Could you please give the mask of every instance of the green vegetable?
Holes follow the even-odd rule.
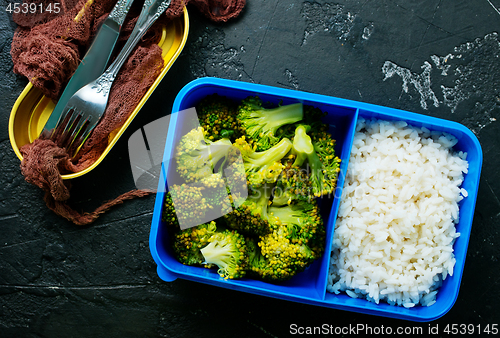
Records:
[[[309,241],[315,237],[323,228],[323,221],[319,214],[319,209],[315,200],[310,203],[306,202],[299,202],[280,207],[269,206],[268,211],[270,217],[270,221],[274,228],[278,228],[284,225],[288,230],[289,239],[294,243],[305,244],[309,244]]]
[[[322,220],[318,213],[317,204],[298,203],[290,206],[280,207],[269,207],[267,217],[271,227],[271,231],[256,238],[247,239],[248,265],[249,274],[269,282],[281,282],[289,279],[301,272],[315,260],[321,257],[324,251],[325,239],[325,232]]]
[[[219,96],[217,93],[204,98],[196,107],[196,111],[199,119],[200,126],[205,130],[206,136],[209,140],[214,141],[225,138],[227,139],[234,140],[244,135],[236,117],[238,112],[236,104],[231,100],[225,97]]]
[[[328,132],[329,126],[321,120],[326,114],[319,109],[299,104],[265,108],[259,97],[248,97],[238,104],[218,95],[212,95],[202,100],[197,107],[201,127],[192,130],[182,137],[175,150],[177,171],[184,182],[171,187],[165,198],[162,220],[167,224],[174,254],[181,263],[214,269],[224,279],[234,279],[246,277],[275,283],[287,280],[306,269],[312,262],[324,255],[326,232],[317,202],[317,197],[327,197],[335,190],[340,160],[335,155],[335,141]],[[189,228],[181,230],[183,224],[189,224]],[[224,215],[214,220],[213,215]]]
[[[322,121],[327,114],[318,108],[310,105],[303,105],[303,119],[296,122],[296,123],[284,125],[277,132],[280,139],[285,137],[293,140],[296,129],[298,125],[306,125],[308,129],[307,131],[328,132],[329,125]]]
[[[228,227],[241,232],[247,235],[256,236],[267,234],[271,231],[270,225],[268,219],[268,207],[270,203],[270,199],[272,192],[272,186],[268,184],[262,184],[259,188],[249,191],[248,197],[237,207],[231,212],[227,214],[223,217]]]
[[[303,119],[303,105],[299,103],[281,106],[274,108],[264,108],[261,98],[255,97],[248,97],[242,101],[238,109],[237,119],[247,137],[251,140],[253,145],[257,151],[261,151],[269,149],[280,141],[280,137],[278,137],[277,132],[279,128],[285,125],[294,123]]]
[[[264,151],[255,151],[246,141],[244,136],[235,141],[234,146],[240,150],[243,161],[245,172],[247,176],[248,184],[250,188],[256,188],[265,183],[275,183],[285,166],[280,162],[289,152],[292,148],[292,144],[289,139],[285,138],[272,147]]]
[[[334,155],[334,148],[335,142],[325,133],[318,134],[313,142],[307,131],[307,126],[299,125],[296,129],[293,144],[293,153],[297,156],[292,167],[299,168],[307,163],[309,172],[309,179],[313,195],[319,197],[332,194],[336,187],[337,175],[338,177],[340,159]]]
[[[312,191],[311,182],[309,179],[309,171],[305,168],[300,167],[294,164],[296,156],[290,153],[284,161],[284,167],[282,172],[277,181],[276,187],[273,192],[273,206],[281,206],[290,204],[294,201],[305,201],[310,202],[315,199],[315,197]]]
[[[219,268],[217,271],[220,276],[227,279],[240,278],[246,274],[248,261],[247,254],[247,248],[245,243],[245,239],[242,235],[235,231],[225,230],[225,231],[216,233],[209,238],[207,245],[200,250],[204,260],[204,264],[215,265]]]
[[[266,281],[279,282],[287,280],[291,278],[303,270],[312,263],[315,257],[309,247],[304,244],[292,243],[289,239],[289,230],[285,227],[278,227],[269,234],[262,236],[258,243],[261,253],[264,258],[265,264],[259,266],[256,270],[260,277]]]
[[[200,266],[206,262],[200,250],[208,244],[210,239],[215,233],[217,227],[215,222],[211,220],[211,222],[198,225],[198,226],[189,228],[176,232],[173,236],[172,246],[175,256],[182,264],[189,265]]]
[[[201,224],[205,218],[206,213],[210,208],[203,193],[203,189],[201,186],[197,186],[185,184],[171,186],[169,192],[166,193],[163,207],[162,220],[168,224],[172,228],[179,229],[183,226],[179,226],[184,223],[197,224]]]
[[[203,178],[210,176],[223,165],[219,162],[226,158],[232,146],[231,141],[227,138],[223,138],[216,141],[211,141],[205,137],[203,128],[201,127],[192,130],[182,137],[176,149],[177,170],[181,177],[188,183],[198,181]]]

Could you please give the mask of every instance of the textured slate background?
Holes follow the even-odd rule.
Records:
[[[202,76],[213,76],[295,89],[368,102],[453,120],[464,124],[475,132],[483,148],[484,162],[476,210],[460,294],[454,307],[443,318],[431,323],[415,323],[328,309],[262,297],[181,280],[169,283],[159,280],[149,251],[148,238],[155,196],[134,200],[116,208],[88,227],[78,227],[52,214],[44,205],[41,191],[25,182],[19,170],[19,161],[12,150],[8,136],[8,121],[11,107],[28,81],[13,73],[9,50],[15,25],[6,11],[7,2],[2,0],[0,8],[0,207],[0,337],[234,337],[281,337],[289,335],[291,323],[303,326],[366,324],[376,327],[420,327],[424,329],[438,325],[441,334],[446,324],[499,325],[499,255],[500,195],[498,146],[500,142],[500,38],[496,33],[500,27],[500,0],[404,0],[308,2],[250,0],[240,18],[225,24],[213,24],[190,7],[191,27],[187,44],[179,58],[128,130],[104,161],[93,172],[73,181],[72,202],[76,208],[90,211],[102,202],[134,188],[127,150],[127,138],[141,126],[169,113],[176,94],[189,81]]]

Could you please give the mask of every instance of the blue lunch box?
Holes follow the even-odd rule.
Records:
[[[450,121],[381,106],[293,90],[216,78],[200,78],[186,85],[178,94],[174,102],[163,158],[162,173],[171,170],[171,160],[174,146],[182,135],[183,115],[176,113],[196,106],[201,99],[215,93],[238,101],[250,96],[258,96],[265,102],[287,104],[300,102],[317,107],[328,114],[324,121],[332,126],[330,131],[336,141],[336,154],[342,161],[335,196],[319,202],[327,233],[325,254],[305,270],[288,281],[274,284],[248,278],[230,281],[220,277],[215,271],[204,268],[183,265],[176,259],[170,247],[165,223],[161,221],[162,206],[165,195],[166,179],[164,174],[160,179],[154,209],[149,242],[151,253],[157,265],[157,273],[162,280],[170,282],[180,278],[265,296],[330,308],[420,322],[431,321],[441,317],[451,309],[457,299],[463,271],[472,224],[482,163],[482,151],[478,140],[470,130],[461,124]],[[418,306],[407,308],[389,305],[382,302],[378,304],[359,298],[352,298],[343,293],[337,295],[326,291],[330,261],[330,250],[345,177],[348,168],[351,149],[357,120],[361,117],[403,121],[416,127],[425,127],[432,131],[446,132],[456,137],[458,142],[453,149],[467,153],[468,171],[461,186],[468,191],[468,196],[459,203],[459,222],[456,230],[461,234],[454,243],[454,253],[456,261],[453,275],[446,278],[437,293],[436,303],[428,307]]]

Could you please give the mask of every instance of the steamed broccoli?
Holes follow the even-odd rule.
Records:
[[[246,241],[248,256],[248,265],[247,269],[251,275],[256,276],[262,280],[275,282],[287,280],[305,269],[315,259],[320,258],[324,251],[325,239],[325,229],[315,200],[311,203],[299,202],[281,207],[270,206],[268,201],[269,195],[263,190],[250,196],[249,200],[245,201],[242,206],[226,216],[227,225],[247,235]]]
[[[227,187],[226,181],[224,177],[221,172],[218,172],[206,177],[202,178],[198,181],[190,185],[200,187],[208,205],[212,207],[217,205],[221,203],[222,199],[226,197],[228,192]]]
[[[205,259],[200,250],[209,244],[209,239],[215,234],[217,227],[215,221],[210,221],[212,222],[202,224],[176,232],[173,236],[172,241],[172,246],[175,256],[182,264],[199,266],[205,263]],[[211,266],[205,265],[207,267]]]
[[[183,137],[176,148],[177,171],[185,183],[170,188],[165,198],[162,218],[169,226],[174,253],[181,263],[214,268],[221,277],[229,279],[247,276],[270,282],[278,282],[290,279],[324,254],[326,232],[316,199],[334,191],[340,162],[335,155],[335,143],[328,131],[329,126],[322,121],[323,113],[320,109],[296,104],[269,109],[264,107],[259,97],[249,97],[243,100],[236,111],[232,102],[215,94],[202,100],[197,107],[201,127],[192,130]],[[182,221],[188,221],[189,229],[180,230]]]
[[[298,125],[308,125],[308,131],[311,130],[326,132],[328,131],[329,127],[328,123],[323,122],[323,118],[327,115],[322,110],[316,107],[309,105],[303,105],[303,119],[296,122],[292,124],[288,124],[283,126],[278,129],[277,133],[278,137],[283,138],[285,137],[293,140],[296,129]]]
[[[257,151],[263,151],[268,149],[279,142],[281,138],[277,136],[277,132],[280,127],[289,124],[302,120],[303,116],[303,107],[302,103],[293,104],[281,106],[274,108],[264,108],[261,98],[255,97],[248,97],[242,101],[238,109],[237,120],[245,132],[246,136],[251,140],[253,145]]]
[[[245,165],[239,149],[236,146],[235,148],[236,142],[230,150],[223,169],[224,176],[228,185],[233,188],[232,190],[240,190],[242,189],[247,190],[247,176],[245,170]]]
[[[306,202],[298,202],[280,207],[269,206],[268,211],[270,222],[274,228],[285,226],[288,230],[289,238],[293,243],[306,244],[315,236],[319,228],[323,228],[323,221],[319,214],[319,209],[315,200],[310,203]]]
[[[309,178],[309,172],[305,169],[294,164],[296,156],[290,153],[283,161],[284,163],[284,167],[276,183],[276,186],[273,191],[273,206],[279,206],[288,205],[295,201],[305,201],[310,202],[315,198],[312,192],[311,182]]]
[[[283,207],[276,207],[270,206],[269,213],[275,221],[270,222],[275,226],[283,226],[287,228],[290,242],[301,245],[304,244],[310,248],[315,259],[321,257],[325,248],[326,230],[315,199],[310,202],[299,201]]]
[[[217,232],[208,239],[208,244],[200,250],[204,260],[204,264],[217,265],[218,269],[217,272],[221,277],[230,279],[243,277],[246,273],[248,260],[247,257],[247,248],[245,243],[245,239],[242,235],[235,231],[226,230],[221,232]]]
[[[311,136],[312,143],[315,151],[322,162],[327,166],[334,166],[337,173],[339,170],[340,159],[335,155],[335,141],[327,131],[321,130],[311,130],[309,133]],[[338,175],[333,175],[336,177]]]
[[[163,206],[162,220],[172,229],[177,230],[186,226],[181,226],[181,225],[190,224],[202,224],[206,214],[206,212],[211,208],[204,196],[203,187],[185,184],[173,185],[169,187],[170,189],[165,195]]]
[[[236,118],[238,110],[237,109],[237,105],[231,100],[218,94],[214,94],[204,98],[196,107],[196,109],[200,125],[205,130],[206,136],[209,140],[214,141],[225,138],[232,140],[234,140],[243,134],[241,127]]]
[[[335,155],[335,142],[327,130],[326,125],[322,128],[320,123],[314,127],[310,125],[296,124],[293,137],[293,147],[291,152],[283,162],[285,166],[278,180],[273,199],[273,204],[278,205],[283,205],[288,204],[295,200],[310,202],[314,198],[330,194],[335,190],[337,178],[339,170],[340,159]]]
[[[290,279],[298,273],[303,271],[316,259],[320,258],[325,249],[325,229],[322,221],[317,214],[318,208],[314,205],[302,205],[288,206],[281,208],[269,207],[269,217],[272,228],[271,232],[257,237],[250,237],[246,239],[248,258],[248,275],[270,282],[280,282]]]
[[[247,257],[247,276],[252,277],[259,278],[263,275],[265,270],[268,263],[265,258],[262,254],[261,250],[258,244],[260,237],[250,236],[246,237]]]
[[[162,220],[168,225],[169,229],[176,231],[190,227],[196,226],[217,218],[226,213],[222,208],[229,200],[230,191],[224,179],[219,172],[197,182],[189,184],[173,185],[169,187],[169,191],[166,193],[163,205]]]
[[[292,166],[299,168],[306,164],[308,165],[309,177],[313,195],[317,197],[328,195],[334,192],[338,175],[340,159],[334,155],[334,141],[330,138],[328,133],[320,133],[313,143],[312,139],[307,132],[307,126],[299,125],[296,129],[293,141],[293,153],[297,156]]]
[[[289,239],[290,235],[288,227],[280,226],[267,235],[261,237],[258,243],[264,262],[264,263],[254,260],[259,264],[255,269],[263,280],[276,282],[288,280],[300,272],[301,272],[314,261],[315,256],[311,249],[305,244],[294,243]]]
[[[291,141],[285,138],[267,150],[263,151],[255,151],[246,141],[244,136],[235,141],[234,146],[240,150],[243,161],[245,172],[247,176],[248,184],[251,188],[256,188],[267,182],[268,183],[275,183],[284,167],[280,160],[285,157],[292,147]]]
[[[318,214],[319,210],[315,202],[311,203],[300,202],[295,204],[279,207],[268,207],[268,218],[272,231],[264,235],[259,236],[259,240],[247,241],[248,254],[249,258],[248,269],[251,273],[266,281],[276,282],[288,280],[303,270],[323,254],[325,242],[325,229],[321,218]]]
[[[229,244],[234,243],[240,249],[244,249],[244,242],[240,240],[241,235],[226,230],[222,227],[218,227],[214,220],[202,224],[203,218],[218,204],[208,204],[207,199],[221,196],[207,194],[203,189],[209,189],[219,185],[218,175],[214,175],[215,180],[205,180],[205,186],[184,184],[179,186],[172,186],[170,191],[166,193],[163,209],[162,220],[167,223],[167,229],[170,234],[171,243],[175,257],[183,264],[199,266],[210,268],[216,264],[219,268],[219,273],[229,278],[238,278],[244,275],[246,256],[235,251],[234,256],[236,265],[223,254],[227,255],[229,251],[219,251],[223,248],[230,249]],[[181,230],[182,221],[186,222],[191,226]],[[227,259],[227,267],[223,264]],[[209,197],[203,197],[202,192]],[[213,250],[215,247],[218,251]]]
[[[268,219],[268,208],[272,191],[272,186],[268,184],[265,184],[254,190],[249,191],[249,195],[243,202],[235,203],[232,195],[231,199],[233,203],[234,210],[228,214],[224,215],[224,219],[228,227],[249,235],[257,236],[266,234],[271,231]]]
[[[177,170],[180,176],[187,182],[194,182],[211,175],[222,165],[219,162],[227,157],[232,145],[231,141],[227,138],[223,138],[213,142],[205,138],[203,127],[199,127],[192,130],[182,137],[176,149]]]

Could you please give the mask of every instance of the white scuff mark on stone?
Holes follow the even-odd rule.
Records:
[[[412,72],[408,69],[401,67],[390,61],[386,61],[382,67],[382,71],[385,76],[384,81],[396,75],[400,76],[403,82],[402,88],[405,93],[409,93],[409,85],[411,84],[420,96],[420,103],[423,109],[427,109],[427,101],[431,100],[435,107],[439,107],[439,102],[434,92],[431,87],[431,75],[432,66],[429,62],[425,61],[421,68],[424,70],[419,74]]]
[[[431,58],[434,63],[435,64],[437,69],[441,70],[441,75],[446,76],[448,75],[448,70],[450,69],[451,65],[446,63],[448,62],[448,61],[453,59],[455,55],[451,54],[448,54],[448,55],[444,57],[440,57],[436,55],[432,55]]]
[[[285,69],[284,74],[284,75],[286,78],[289,85],[295,89],[299,89],[299,84],[297,79],[289,69]]]
[[[372,34],[374,30],[374,27],[373,23],[370,22],[365,28],[364,26],[362,37],[364,40],[368,40]]]
[[[443,85],[441,85],[441,88],[443,96],[443,104],[451,108],[451,112],[454,113],[456,110],[459,104],[469,98],[469,94],[464,92],[463,91],[456,88],[457,87],[452,88],[446,87]]]
[[[197,78],[209,76],[220,77],[239,80],[247,80],[251,81],[251,77],[245,72],[244,66],[241,60],[241,55],[246,52],[244,46],[237,48],[225,46],[225,34],[223,30],[218,29],[207,28],[202,33],[190,46],[189,51],[191,60],[190,67],[191,73]]]
[[[423,72],[415,73],[390,61],[385,61],[382,70],[385,81],[397,75],[402,79],[402,92],[411,95],[412,85],[420,95],[420,104],[423,109],[427,109],[427,101],[431,101],[435,107],[442,105],[450,108],[451,113],[455,112],[462,103],[466,101],[469,108],[468,117],[461,122],[469,127],[477,135],[483,128],[496,121],[498,109],[500,109],[500,79],[497,75],[500,71],[500,62],[496,61],[500,58],[500,37],[498,33],[494,32],[485,35],[484,38],[479,38],[455,47],[452,52],[444,56],[434,55],[430,57],[431,61],[425,61],[422,66]]]
[[[342,4],[331,4],[329,3],[321,4],[314,2],[305,2],[302,7],[301,13],[306,21],[306,26],[303,38],[302,45],[305,45],[310,37],[320,32],[328,32],[332,34],[339,40],[346,40],[354,26],[354,22],[356,15],[346,10]]]

